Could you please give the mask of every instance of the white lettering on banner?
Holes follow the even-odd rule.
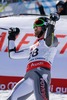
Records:
[[[6,89],[6,85],[4,84],[0,84],[0,90],[5,90]]]
[[[7,85],[7,89],[11,89],[15,86],[17,82],[9,82]]]
[[[50,85],[50,91],[53,92],[60,93],[67,94],[67,88],[65,87],[56,87],[58,86],[55,87],[54,85]]]
[[[6,89],[10,90],[11,89],[15,86],[17,82],[10,82],[7,84],[0,84],[0,90],[5,90]]]
[[[57,93],[65,93],[63,94],[67,93],[67,88],[61,87],[57,87],[56,90]]]
[[[53,85],[50,86],[50,90],[52,93],[53,91],[57,93],[63,93],[63,94],[66,94],[67,93],[67,88],[64,88],[64,87],[55,87]],[[5,89],[8,89],[9,90],[12,89],[16,85],[17,82],[9,82],[8,84],[0,84],[0,90],[5,90]],[[55,91],[54,90],[55,90]]]
[[[53,87],[54,89],[53,85],[50,85],[50,91],[53,92]]]

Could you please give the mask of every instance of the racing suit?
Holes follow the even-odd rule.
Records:
[[[58,42],[56,37],[53,35],[54,29],[54,25],[52,25],[50,24],[47,30],[47,34],[45,39],[43,38],[39,38],[37,42],[37,43],[34,44],[28,48],[24,49],[21,51],[16,51],[15,45],[15,41],[13,40],[9,40],[8,38],[8,42],[9,56],[12,58],[16,59],[23,58],[27,58],[28,56],[28,62],[26,70],[26,73],[23,79],[19,81],[13,89],[13,90],[10,96],[7,100],[26,100],[28,97],[29,96],[34,92],[35,96],[35,99],[38,100],[49,100],[49,88],[51,76],[51,72],[50,72],[53,61],[54,58],[57,50],[57,46]]]

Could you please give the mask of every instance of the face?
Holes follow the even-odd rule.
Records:
[[[34,29],[35,37],[38,37],[42,29],[42,27],[38,26],[37,25]]]
[[[57,7],[58,13],[62,13],[60,12],[64,9],[60,6]]]

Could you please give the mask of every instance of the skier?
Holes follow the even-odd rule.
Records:
[[[33,45],[26,49],[26,48],[20,51],[16,51],[15,42],[16,37],[19,33],[20,32],[19,28],[10,28],[8,32],[9,36],[8,34],[8,43],[9,57],[12,58],[16,59],[28,57],[28,63],[25,76],[24,77],[24,78],[17,83],[12,90],[12,92],[10,96],[9,96],[7,100],[26,100],[33,92],[35,95],[36,100],[49,100],[49,87],[51,79],[51,68],[53,61],[54,58],[57,50],[58,41],[56,37],[54,35],[54,29],[56,21],[60,20],[59,19],[57,15],[58,14],[51,14],[50,17],[50,21],[46,20],[48,19],[44,17],[40,17],[36,19],[33,25],[35,35],[38,39],[37,43],[33,44]]]

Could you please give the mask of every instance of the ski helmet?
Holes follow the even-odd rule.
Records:
[[[60,0],[62,1],[57,1],[56,4],[56,9],[58,9],[58,7],[62,7],[63,9],[64,5],[64,1]]]

